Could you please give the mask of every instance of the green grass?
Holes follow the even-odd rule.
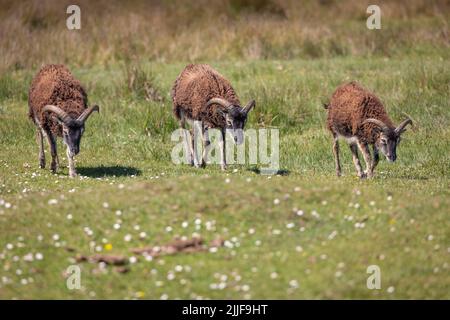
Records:
[[[429,57],[412,55],[404,58],[341,58],[285,61],[209,62],[232,81],[243,103],[254,97],[257,103],[246,128],[276,127],[280,129],[280,164],[286,175],[269,177],[255,174],[250,166],[231,166],[225,174],[216,165],[201,169],[172,165],[170,133],[177,127],[171,114],[170,87],[185,63],[137,63],[137,80],[129,87],[129,66],[74,68],[73,72],[87,88],[90,101],[100,105],[100,112],[89,119],[77,163],[78,172],[87,178],[69,179],[65,166],[55,175],[38,168],[38,148],[34,138],[34,127],[27,117],[27,88],[35,70],[18,71],[2,75],[0,81],[0,198],[12,206],[0,205],[0,298],[151,298],[282,298],[344,298],[430,298],[449,299],[448,257],[450,248],[449,197],[450,60],[437,54]],[[395,165],[380,161],[374,179],[361,181],[356,178],[348,147],[341,145],[345,177],[335,178],[330,136],[324,127],[325,114],[322,105],[340,83],[355,79],[374,91],[384,103],[396,124],[408,115],[414,120],[415,126],[404,135]],[[190,237],[195,231],[208,242],[219,236],[234,244],[233,248],[221,247],[216,253],[202,252],[159,257],[149,262],[140,257],[127,274],[118,273],[111,267],[100,273],[96,264],[80,263],[82,290],[67,290],[64,272],[77,254],[89,254],[104,242],[112,244],[111,254],[133,255],[130,248],[165,244],[178,235]],[[368,290],[366,268],[373,263],[381,268],[382,290]],[[147,84],[162,97],[162,101],[146,101],[144,88]],[[43,253],[43,260],[24,261],[25,254]],[[63,167],[68,164],[61,142],[59,148]],[[210,288],[226,279],[224,290]],[[119,231],[113,227],[119,218],[122,222]],[[86,235],[85,226],[94,231],[92,236]],[[146,239],[139,239],[139,232],[147,232]],[[123,241],[126,234],[133,235],[130,242]],[[296,215],[294,209],[305,211],[303,216]],[[167,275],[173,272],[177,276],[169,281]],[[196,228],[195,219],[201,219],[200,227]],[[174,271],[176,266],[184,266],[181,272]]]

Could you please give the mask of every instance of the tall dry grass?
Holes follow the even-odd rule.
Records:
[[[344,55],[393,55],[414,51],[427,53],[428,48],[442,48],[444,52],[449,46],[449,34],[450,0],[413,0],[407,1],[381,0],[377,1],[382,11],[382,30],[371,31],[366,28],[366,8],[372,1],[332,0],[305,1],[285,0],[209,0],[187,1],[176,0],[126,1],[75,1],[81,7],[82,29],[74,31],[66,29],[66,8],[73,0],[59,0],[26,1],[0,0],[0,71],[35,67],[45,63],[65,63],[78,66],[87,66],[97,64],[107,65],[119,61],[149,60],[164,61],[191,61],[233,59],[269,59],[311,58]]]

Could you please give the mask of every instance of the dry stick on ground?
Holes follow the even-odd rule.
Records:
[[[167,245],[148,247],[131,249],[132,253],[148,256],[157,257],[163,255],[170,255],[178,253],[189,253],[205,251],[209,248],[205,244],[203,239],[195,236],[194,238],[185,240],[177,239]],[[128,265],[129,259],[127,256],[115,255],[96,254],[91,256],[79,255],[75,258],[77,262],[82,262],[97,263],[102,262],[109,265],[120,266]],[[209,247],[220,247],[224,245],[224,241],[221,237],[212,240]],[[115,270],[119,272],[126,270]],[[70,248],[72,253],[74,249]]]
[[[128,258],[124,256],[106,255],[101,254],[97,254],[92,256],[88,256],[80,255],[76,257],[76,261],[79,262],[85,262],[96,263],[103,262],[109,265],[122,266],[127,264],[128,262]]]
[[[177,240],[167,245],[150,247],[138,248],[132,249],[131,252],[138,254],[149,255],[153,256],[168,255],[177,253],[182,252],[193,252],[204,251],[207,249],[202,238],[193,238],[186,240]]]

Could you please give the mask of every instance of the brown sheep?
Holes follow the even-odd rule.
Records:
[[[51,170],[55,173],[59,164],[56,146],[56,137],[63,137],[64,142],[67,146],[67,155],[69,162],[69,175],[72,177],[76,176],[76,171],[74,165],[74,156],[79,153],[80,147],[80,141],[84,131],[85,122],[93,111],[100,111],[98,106],[87,107],[87,94],[79,82],[64,65],[47,65],[42,67],[33,80],[29,92],[29,116],[36,126],[39,146],[40,147],[39,156],[40,167],[45,169],[45,158],[43,142],[43,137],[46,136],[50,146],[52,159],[51,166]]]
[[[196,140],[192,129],[190,134],[191,142],[189,147],[190,151],[191,164],[197,167],[206,165],[206,157],[210,143],[208,133],[208,129],[216,128],[220,129],[222,134],[221,151],[221,166],[222,170],[226,170],[225,143],[225,136],[227,131],[232,133],[237,144],[243,143],[243,129],[245,125],[249,111],[255,106],[255,101],[251,100],[245,107],[241,107],[240,102],[233,88],[228,80],[208,65],[204,64],[189,64],[181,73],[177,78],[171,91],[171,95],[173,102],[173,111],[176,118],[179,122],[181,128],[185,129],[186,122],[193,123],[197,121],[201,124],[201,128],[204,146],[201,164],[197,160]]]
[[[355,82],[351,82],[338,87],[332,96],[329,104],[324,106],[328,111],[327,126],[333,136],[333,151],[335,159],[336,172],[337,176],[341,175],[338,138],[341,137],[345,138],[349,144],[352,154],[357,173],[360,178],[372,177],[375,168],[379,160],[379,150],[383,153],[389,162],[394,162],[397,158],[396,153],[396,149],[400,141],[401,134],[406,131],[405,127],[413,122],[408,118],[396,127],[388,116],[382,102],[372,93],[365,89]],[[362,153],[366,164],[366,169],[363,173],[360,163],[357,150],[358,146]],[[374,155],[372,160],[368,145],[372,145]]]

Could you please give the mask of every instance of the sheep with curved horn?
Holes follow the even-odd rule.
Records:
[[[350,82],[337,88],[330,101],[325,107],[328,111],[327,125],[333,136],[333,151],[335,159],[336,173],[339,177],[341,174],[341,169],[339,155],[339,145],[338,138],[343,136],[348,142],[352,153],[353,161],[359,178],[372,177],[376,166],[379,160],[379,152],[385,155],[389,162],[394,162],[397,157],[396,151],[406,126],[412,124],[412,120],[408,118],[396,127],[388,116],[382,102],[372,93],[368,91],[355,82]],[[358,148],[360,149],[366,163],[366,170],[363,172],[358,155]],[[373,146],[373,159],[370,155],[369,144]]]
[[[171,91],[171,95],[173,102],[173,111],[176,118],[179,122],[181,128],[185,129],[186,122],[193,123],[195,120],[201,122],[201,127],[204,147],[201,162],[197,160],[195,139],[192,130],[190,135],[191,143],[189,147],[191,157],[191,164],[197,167],[206,165],[206,157],[210,143],[207,129],[216,128],[220,129],[222,133],[221,152],[221,166],[222,170],[226,170],[225,145],[225,135],[227,131],[232,132],[236,143],[239,144],[243,142],[243,130],[249,113],[255,105],[255,101],[251,100],[245,107],[242,107],[236,94],[229,81],[208,65],[200,64],[196,65],[192,64],[186,67],[177,78]]]
[[[74,162],[74,156],[78,154],[80,149],[80,143],[85,127],[85,122],[94,111],[99,111],[99,107],[96,105],[88,107],[87,102],[87,95],[78,80],[76,80],[67,68],[62,65],[45,65],[33,79],[29,93],[29,116],[35,124],[37,128],[37,136],[40,149],[39,154],[40,167],[45,169],[45,158],[43,137],[46,136],[49,143],[52,157],[51,170],[55,173],[59,165],[56,144],[56,137],[62,137],[67,147],[67,155],[69,163],[69,173],[70,177],[76,177],[76,172]]]

